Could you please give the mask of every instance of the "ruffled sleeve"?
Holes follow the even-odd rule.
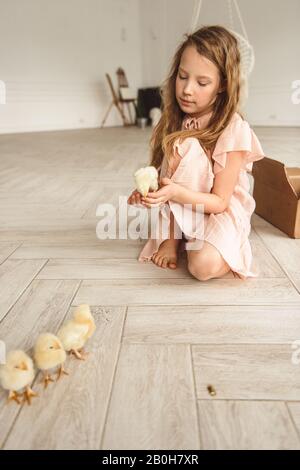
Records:
[[[263,159],[265,155],[258,139],[254,132],[250,127],[248,122],[243,120],[240,116],[233,120],[225,129],[218,139],[216,146],[212,155],[212,159],[214,160],[214,175],[226,167],[227,154],[228,152],[237,151],[244,151],[244,161],[242,169],[251,173],[254,161]]]

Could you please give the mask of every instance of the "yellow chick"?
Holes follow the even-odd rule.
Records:
[[[37,395],[29,386],[32,382],[34,378],[34,367],[32,359],[22,350],[14,350],[7,353],[6,363],[0,366],[0,381],[3,388],[9,391],[8,400],[9,401],[13,400],[20,405],[20,396],[17,392],[25,388],[23,393],[24,401],[26,400],[30,406],[31,402],[31,398],[37,396]]]
[[[89,306],[86,304],[82,304],[77,307],[74,312],[73,318],[62,326],[58,332],[58,337],[61,341],[63,345],[65,350],[75,355],[79,359],[84,360],[87,353],[83,349],[86,342],[93,334],[96,328],[95,322]]]
[[[157,191],[158,187],[158,173],[157,169],[153,166],[148,166],[138,169],[134,174],[136,189],[145,197],[147,196],[149,189],[154,190],[152,191]]]
[[[49,382],[55,382],[49,373],[49,370],[56,368],[59,366],[57,370],[57,381],[63,374],[68,375],[68,372],[64,369],[63,365],[66,359],[66,353],[61,342],[58,337],[51,333],[42,333],[38,338],[35,344],[34,349],[34,359],[36,364],[39,369],[43,371],[44,376],[43,380],[45,389],[47,387]]]

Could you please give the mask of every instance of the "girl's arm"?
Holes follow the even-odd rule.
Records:
[[[192,204],[193,210],[196,210],[196,204],[204,204],[204,213],[220,213],[226,210],[228,206],[235,187],[238,181],[239,174],[244,160],[243,152],[239,151],[235,151],[230,153],[230,156],[227,157],[226,165],[224,169],[215,175],[214,184],[211,193],[207,193],[190,190],[182,186],[177,184],[174,193],[174,195],[171,200],[183,204]]]
[[[177,193],[173,199],[172,197],[172,201],[183,204],[192,204],[192,210],[196,212],[196,206],[203,203],[203,209],[204,213],[222,213],[225,209],[225,205],[223,199],[219,196],[217,194],[211,193],[198,192],[190,190],[178,184]]]

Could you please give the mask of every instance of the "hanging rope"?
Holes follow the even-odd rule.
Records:
[[[244,37],[249,41],[246,29],[237,0],[227,0],[227,4],[229,20],[231,28],[233,29],[234,25],[233,12],[232,1],[233,3],[235,8],[239,19]],[[190,34],[194,32],[198,24],[199,19],[201,10],[202,8],[203,0],[195,0],[194,3],[191,26],[190,27]]]
[[[246,29],[237,0],[227,0],[227,7],[231,31],[236,37],[238,41],[239,47],[241,54],[241,65],[244,75],[248,76],[251,72],[254,66],[255,59],[254,54],[253,48],[249,42],[248,35]],[[203,4],[203,0],[195,0],[194,5],[192,19],[189,34],[191,34],[195,31],[197,27],[199,22],[200,14]],[[234,29],[234,8],[235,8],[242,31],[242,34],[237,33]]]
[[[232,0],[227,0],[227,6],[229,19],[229,23],[232,30],[234,27],[233,13],[232,4]]]
[[[196,29],[197,24],[198,26],[198,22],[202,5],[203,0],[195,0],[194,2],[194,6],[192,18],[192,22],[190,28],[190,34],[192,34]]]
[[[227,0],[227,8],[231,32],[236,37],[241,56],[241,82],[240,105],[240,109],[242,110],[247,101],[248,95],[248,78],[254,66],[255,61],[255,57],[253,48],[249,42],[248,35],[246,29],[237,0]],[[196,29],[198,25],[201,9],[203,5],[203,0],[194,0],[194,5],[192,19],[189,34],[192,34]],[[234,24],[234,8],[235,8],[241,27],[243,36],[235,31]]]
[[[244,35],[248,42],[249,42],[248,36],[246,30],[245,25],[243,21],[241,13],[238,5],[237,0],[233,0],[235,6],[239,19],[242,29]]]

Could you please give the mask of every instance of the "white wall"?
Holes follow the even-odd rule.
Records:
[[[140,0],[0,0],[0,79],[6,83],[6,105],[0,105],[0,133],[16,132],[100,126],[111,99],[104,72],[109,72],[116,86],[117,81],[115,71],[120,65],[125,69],[130,85],[136,88],[142,84],[140,20]],[[122,125],[122,119],[113,107],[105,126]]]
[[[110,73],[116,85],[115,71],[120,65],[125,68],[130,84],[135,88],[160,85],[165,77],[176,47],[191,24],[194,0],[0,0],[0,79],[6,83],[6,105],[0,104],[0,133],[87,127],[99,127],[111,100],[109,89],[105,77],[105,72]],[[300,0],[238,0],[249,37],[256,51],[256,66],[250,78],[250,93],[245,115],[252,125],[300,125],[300,106],[291,102],[292,82],[300,79],[300,29],[298,24],[300,16]],[[229,27],[226,0],[203,0],[203,8],[198,27],[204,24],[222,24]],[[106,126],[123,125],[119,115],[114,108],[110,113]],[[241,32],[236,16],[237,31]]]

